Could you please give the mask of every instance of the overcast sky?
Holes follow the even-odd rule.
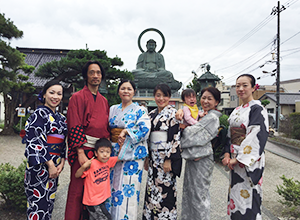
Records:
[[[191,1],[163,0],[142,1],[138,0],[113,0],[109,1],[91,0],[87,1],[79,0],[54,0],[50,1],[34,0],[0,0],[0,13],[5,13],[5,17],[11,19],[18,28],[24,32],[24,38],[11,41],[11,46],[42,48],[65,49],[85,49],[86,45],[91,50],[106,50],[109,57],[119,56],[125,64],[121,69],[134,70],[140,52],[137,42],[139,34],[147,28],[156,28],[162,32],[166,40],[166,44],[162,53],[165,59],[166,69],[172,72],[177,80],[182,81],[185,85],[191,81],[193,69],[199,76],[203,73],[199,66],[204,63],[209,63],[211,67],[211,72],[219,76],[228,85],[234,84],[237,76],[243,73],[252,73],[255,77],[264,76],[257,82],[261,85],[272,85],[276,78],[262,73],[262,70],[271,71],[276,68],[276,64],[268,61],[272,61],[271,51],[276,48],[275,39],[277,32],[277,15],[271,15],[273,7],[277,7],[278,1],[270,0],[215,0],[207,1],[195,0]],[[300,78],[300,0],[286,0],[279,3],[287,8],[280,13],[281,51],[281,81]],[[151,38],[157,41],[157,51],[161,48],[162,40],[156,32],[147,32],[142,38],[141,44],[145,51],[146,41]],[[258,67],[267,63],[263,68]]]

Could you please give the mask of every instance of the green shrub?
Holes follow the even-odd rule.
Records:
[[[278,194],[284,198],[284,200],[279,200],[280,203],[289,207],[291,212],[300,208],[300,182],[296,180],[294,181],[293,182],[293,178],[289,179],[284,176],[280,177],[283,181],[283,185],[281,185],[277,186],[277,190],[276,191]]]
[[[292,126],[291,137],[295,139],[299,139],[300,141],[300,112],[294,112],[296,113],[292,113],[288,116],[290,117],[290,121],[292,122]]]
[[[26,161],[24,160],[22,164],[17,168],[8,163],[4,164],[2,163],[0,166],[0,196],[5,202],[5,204],[6,208],[10,209],[14,209],[18,211],[22,211],[26,210],[27,201],[26,198],[24,187],[24,176],[26,165]]]
[[[229,125],[228,120],[229,117],[226,115],[224,114],[219,118],[220,124],[221,127],[222,125],[226,128],[228,129]]]
[[[30,114],[27,114],[26,116],[22,118],[22,121],[21,130],[24,129],[25,129],[25,124],[27,120],[30,116]],[[15,125],[14,126],[14,130],[18,135],[20,132],[20,119],[19,122]]]
[[[298,112],[294,112],[296,113],[292,113],[285,118],[285,119],[280,121],[279,131],[283,133],[284,133],[285,136],[289,138],[296,139],[300,140],[300,113]]]

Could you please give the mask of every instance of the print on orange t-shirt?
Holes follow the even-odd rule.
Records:
[[[101,162],[96,159],[92,160],[91,166],[88,170],[84,172],[81,178],[85,178],[84,181],[84,187],[83,204],[86,205],[90,206],[94,206],[98,205],[102,203],[108,198],[111,196],[110,183],[110,168],[114,167],[118,159],[118,157],[110,157],[108,161],[105,163]]]

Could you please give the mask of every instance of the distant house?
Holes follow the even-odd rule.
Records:
[[[280,87],[284,89],[285,92],[290,93],[299,93],[300,91],[300,79],[294,79],[292,80],[280,81]]]
[[[59,61],[61,58],[65,57],[70,50],[56,49],[47,49],[31,48],[27,48],[17,47],[17,51],[18,50],[26,55],[25,62],[29,65],[31,65],[35,67],[35,68],[34,72],[29,75],[29,82],[33,83],[33,85],[36,89],[34,96],[32,96],[28,97],[24,94],[22,98],[22,106],[26,107],[26,108],[30,106],[33,110],[37,108],[37,106],[42,104],[37,100],[37,97],[39,93],[45,84],[45,83],[49,81],[51,79],[44,79],[35,76],[35,73],[39,67],[40,66],[48,62],[55,60]],[[61,111],[65,110],[68,102],[68,97],[69,99],[70,95],[72,88],[69,88],[64,90],[64,99],[60,106],[60,111]]]
[[[280,111],[279,109],[280,114],[285,115],[287,115],[296,111],[296,101],[300,100],[300,93],[280,93],[280,100],[279,98],[280,106]],[[268,113],[275,113],[276,111],[276,93],[266,93],[260,97],[259,100],[269,100],[270,102],[271,103],[266,106]]]

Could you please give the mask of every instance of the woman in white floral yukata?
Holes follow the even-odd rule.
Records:
[[[254,100],[252,93],[256,90],[255,79],[251,74],[243,74],[236,79],[236,93],[242,101],[242,105],[237,107],[231,114],[229,118],[230,132],[231,143],[227,144],[225,156],[222,162],[226,166],[231,170],[230,175],[230,186],[229,191],[227,213],[230,219],[239,220],[245,219],[252,220],[258,220],[262,219],[261,211],[262,197],[262,186],[263,174],[265,163],[265,157],[264,150],[268,135],[268,117],[266,109],[261,105],[260,101]]]
[[[147,140],[149,136],[151,123],[147,111],[144,107],[132,102],[132,99],[136,90],[135,84],[129,80],[122,80],[119,84],[117,91],[123,103],[111,106],[109,117],[109,125],[111,129],[111,139],[113,147],[112,156],[119,155],[120,162],[117,162],[115,166],[111,171],[111,201],[106,204],[106,208],[110,211],[113,220],[119,220],[123,219],[130,220],[136,220],[138,213],[138,207],[140,191],[140,186],[142,179],[142,174],[145,159],[148,155],[148,151]]]
[[[148,176],[145,195],[145,200],[143,214],[143,219],[177,219],[176,196],[177,198],[176,176],[180,176],[182,160],[180,154],[179,142],[180,136],[179,124],[175,118],[176,110],[168,104],[171,96],[171,90],[167,84],[158,84],[154,90],[154,95],[157,108],[150,112],[149,114],[151,122],[151,129],[149,149],[149,159],[146,160],[145,169],[148,169]]]

